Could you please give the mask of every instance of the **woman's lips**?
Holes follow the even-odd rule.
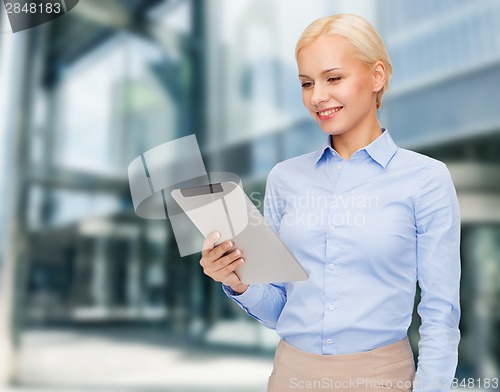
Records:
[[[341,106],[338,107],[330,108],[316,112],[317,118],[321,121],[329,120],[330,119],[334,117],[343,107]]]

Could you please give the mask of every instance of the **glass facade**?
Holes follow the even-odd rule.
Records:
[[[410,146],[431,143],[448,142],[472,135],[497,131],[500,118],[493,108],[497,93],[495,85],[499,78],[500,50],[499,36],[500,4],[495,1],[470,2],[445,0],[439,2],[427,1],[407,4],[391,0],[381,0],[379,12],[382,32],[395,69],[391,90],[387,98],[386,112],[388,124],[402,141]]]

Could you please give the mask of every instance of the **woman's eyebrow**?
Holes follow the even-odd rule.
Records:
[[[335,67],[333,68],[332,68],[325,70],[320,73],[320,75],[323,75],[332,71],[338,70],[342,70],[344,68],[340,67]],[[301,74],[299,74],[298,77],[304,77],[309,78],[309,76]]]

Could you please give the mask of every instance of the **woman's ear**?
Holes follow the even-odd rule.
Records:
[[[384,86],[386,80],[386,76],[385,65],[382,61],[377,61],[372,68],[373,82],[373,91],[375,92],[379,92]]]

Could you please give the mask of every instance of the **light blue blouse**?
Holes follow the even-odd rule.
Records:
[[[417,280],[421,290],[421,301],[417,309],[421,319],[418,364],[414,390],[448,391],[456,369],[459,338],[460,221],[457,197],[449,172],[442,162],[397,146],[386,129],[369,145],[355,152],[349,160],[342,159],[331,146],[330,135],[322,150],[284,161],[274,167],[268,176],[265,200],[265,219],[310,275],[307,281],[276,284],[252,285],[240,296],[224,285],[224,291],[250,315],[267,327],[275,329],[281,338],[299,349],[318,354],[340,354],[366,351],[404,339],[411,321]]]

